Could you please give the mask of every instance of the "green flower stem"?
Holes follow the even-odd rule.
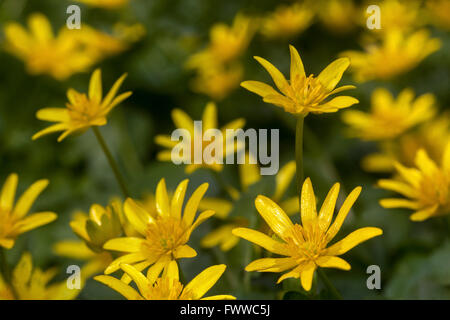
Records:
[[[303,134],[304,116],[300,114],[297,119],[296,127],[295,144],[296,169],[296,182],[297,192],[300,202],[300,196],[303,183],[304,179],[303,166]]]
[[[326,275],[319,267],[317,270],[319,276],[331,294],[334,298],[338,300],[342,300],[342,297],[338,290],[335,288]]]
[[[98,128],[99,127],[93,126],[92,128],[97,139],[107,159],[112,170],[125,198],[130,197],[130,194],[127,188],[123,177],[120,172],[118,168],[118,166],[114,159],[103,138]]]

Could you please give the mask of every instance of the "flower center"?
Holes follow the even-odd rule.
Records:
[[[158,217],[154,223],[147,225],[146,236],[146,240],[143,244],[143,251],[152,256],[160,256],[166,254],[172,253],[173,250],[180,246],[185,244],[188,240],[187,229],[182,220],[171,217]]]
[[[11,237],[12,235],[13,226],[15,221],[12,217],[12,216],[8,209],[8,211],[1,208],[0,209],[0,239],[5,238],[9,236]]]
[[[85,93],[78,95],[76,103],[72,104],[68,103],[67,107],[69,111],[69,115],[71,120],[74,124],[84,124],[100,116],[101,108],[99,104],[94,102],[87,97]]]
[[[320,81],[311,74],[307,77],[298,77],[292,80],[292,87],[294,96],[290,97],[296,102],[296,107],[300,108],[297,111],[301,112],[304,107],[307,106],[313,107],[317,105],[326,98],[326,96],[328,93],[322,85]]]
[[[444,173],[440,171],[431,176],[427,177],[422,180],[420,188],[421,191],[419,195],[420,196],[419,200],[427,206],[432,205],[439,204],[441,210],[445,211],[450,210],[450,177]]]
[[[318,225],[312,225],[309,231],[298,224],[295,224],[291,231],[291,236],[286,240],[288,249],[292,257],[301,260],[314,260],[318,258],[325,247],[327,243],[326,238],[321,230]]]

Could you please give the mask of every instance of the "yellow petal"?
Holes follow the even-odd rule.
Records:
[[[14,205],[15,194],[16,192],[18,181],[18,175],[14,173],[8,176],[2,188],[0,198],[0,208],[6,212],[7,212],[11,211]]]
[[[415,162],[417,166],[424,174],[428,176],[433,176],[436,172],[440,171],[439,170],[435,162],[432,160],[430,158],[424,149],[420,149],[417,153],[416,155]]]
[[[154,219],[150,216],[144,208],[139,205],[133,200],[129,197],[124,203],[124,212],[128,220],[135,230],[141,234],[145,235],[147,223],[153,223]]]
[[[386,199],[382,199],[379,201],[380,205],[384,208],[407,208],[415,210],[420,208],[420,203],[416,201],[413,201],[405,199],[392,198],[388,198]]]
[[[139,252],[142,246],[142,244],[145,240],[141,238],[131,237],[123,237],[121,238],[117,238],[108,240],[104,245],[103,248],[107,250],[110,250],[122,252],[128,252],[130,253],[135,252]]]
[[[127,91],[114,98],[112,102],[107,106],[105,108],[103,112],[103,114],[106,114],[110,112],[115,106],[119,104],[123,101],[127,99],[128,97],[132,95],[132,93],[131,91]]]
[[[328,92],[334,89],[341,79],[343,74],[350,64],[350,60],[347,58],[339,58],[330,64],[319,74],[318,79],[321,83],[326,89]]]
[[[172,217],[176,218],[177,219],[181,219],[181,215],[183,203],[184,201],[185,195],[189,181],[187,178],[180,183],[179,184],[176,189],[171,201],[170,210]]]
[[[335,268],[345,270],[350,270],[351,266],[343,259],[335,256],[321,256],[315,261],[318,266],[325,268]]]
[[[173,255],[175,259],[187,258],[191,258],[197,256],[197,252],[191,247],[188,245],[183,245],[181,246],[180,246],[174,250]]]
[[[334,213],[335,207],[339,192],[340,187],[340,183],[335,183],[332,188],[331,188],[324,201],[320,210],[318,218],[318,222],[320,227],[323,231],[327,230],[331,222]]]
[[[115,82],[107,94],[102,102],[102,108],[106,108],[112,101],[120,87],[123,82],[127,76],[127,74],[125,73]]]
[[[361,228],[351,233],[343,239],[326,249],[325,252],[326,255],[332,255],[330,256],[340,255],[345,253],[362,242],[374,237],[382,234],[384,232],[380,228],[372,227],[364,227],[366,228]]]
[[[96,69],[93,73],[90,80],[89,87],[89,96],[90,100],[91,100],[97,104],[100,104],[102,97],[102,88],[101,71],[100,69]]]
[[[208,183],[204,183],[198,187],[194,192],[188,201],[185,208],[183,218],[183,222],[188,226],[192,224],[199,204],[202,198],[209,186],[209,184]]]
[[[179,281],[179,271],[178,267],[177,262],[173,260],[173,261],[170,262],[167,267],[166,276],[170,279]]]
[[[410,219],[413,221],[423,221],[429,218],[435,214],[437,210],[439,205],[437,203],[436,205],[423,209],[414,213],[410,216]]]
[[[7,249],[11,249],[14,246],[15,242],[13,239],[5,239],[0,238],[0,246]]]
[[[25,286],[29,281],[31,276],[32,270],[32,258],[30,253],[29,252],[25,252],[22,256],[15,268],[14,267],[12,278],[13,284],[15,288],[20,288]]]
[[[301,195],[301,218],[303,227],[308,230],[310,228],[316,223],[317,217],[316,206],[316,202],[314,193],[310,178],[307,178],[303,184]]]
[[[299,54],[295,47],[289,44],[291,60],[290,67],[290,79],[292,84],[292,81],[297,81],[302,78],[306,77],[303,64]]]
[[[272,272],[282,272],[286,270],[290,269],[299,264],[295,259],[290,257],[288,258],[264,258],[255,260],[245,267],[246,272],[247,271]]]
[[[121,256],[113,261],[105,270],[105,274],[109,274],[114,272],[118,270],[119,269],[121,264],[125,263],[128,264],[132,264],[146,260],[151,263],[154,263],[156,260],[156,258],[151,259],[147,259],[147,257],[143,255],[139,252],[135,253],[132,253]]]
[[[25,218],[21,220],[15,225],[15,229],[16,229],[18,234],[24,233],[28,231],[49,223],[57,219],[57,214],[52,212],[38,212],[40,213],[36,213],[32,214]]]
[[[338,232],[340,229],[348,213],[356,200],[359,196],[360,193],[362,189],[361,187],[356,187],[348,196],[345,200],[338,213],[336,218],[331,226],[328,230],[326,236],[328,241],[329,241],[334,238],[334,237]]]
[[[36,116],[39,120],[54,122],[66,122],[70,121],[70,117],[67,108],[45,108],[37,111]]]
[[[311,289],[314,273],[316,266],[314,262],[309,262],[303,269],[301,273],[301,283],[303,287],[306,291],[310,291]]]
[[[42,14],[38,13],[34,13],[29,17],[28,22],[29,27],[31,32],[36,40],[41,43],[46,43],[50,41],[53,37],[53,33],[52,28],[48,19]]]
[[[35,140],[45,135],[47,135],[55,132],[62,131],[66,130],[68,128],[67,124],[63,123],[59,123],[50,126],[44,129],[37,132],[37,133],[32,136],[32,140]]]
[[[283,244],[262,233],[258,231],[246,228],[235,228],[232,232],[234,235],[242,238],[256,244],[273,253],[284,255],[289,255],[288,251]]]
[[[216,213],[212,210],[207,210],[203,212],[202,212],[195,221],[192,225],[189,232],[191,232],[196,228],[202,223],[209,218],[215,214]]]
[[[255,56],[254,58],[265,68],[272,78],[274,82],[277,87],[283,94],[288,95],[291,90],[292,92],[292,90],[289,85],[289,84],[281,72],[274,66],[268,61],[260,57]]]
[[[216,106],[213,102],[209,102],[206,106],[204,111],[203,113],[202,122],[202,126],[203,132],[205,132],[209,129],[217,129],[217,108]]]
[[[49,183],[48,179],[43,179],[37,181],[30,186],[21,196],[17,202],[16,206],[14,208],[13,215],[17,218],[21,218],[27,214],[36,199],[42,191],[46,188]]]
[[[132,266],[128,264],[121,264],[121,269],[129,275],[136,284],[140,292],[143,297],[148,297],[149,295],[150,284],[146,277]]]
[[[355,104],[359,103],[359,102],[356,98],[349,96],[338,96],[329,101],[324,104],[319,106],[317,110],[323,109],[324,113],[325,112],[327,108],[332,109],[340,109],[349,107]]]
[[[281,208],[274,202],[270,199],[264,196],[260,195],[255,199],[255,205],[258,211],[263,218],[272,230],[279,236],[283,239],[290,235],[290,231],[293,227],[293,224],[289,218]]]
[[[85,242],[81,241],[71,240],[66,240],[64,241],[60,241],[55,244],[52,248],[54,253],[60,256],[74,259],[85,260],[93,258],[96,254],[86,246]]]
[[[407,197],[413,198],[417,195],[416,194],[415,190],[409,185],[403,182],[397,181],[396,180],[380,179],[377,183],[379,187],[399,193]]]
[[[216,212],[215,216],[222,219],[226,218],[231,211],[233,207],[233,203],[230,201],[224,199],[216,198],[203,198],[199,204],[199,210],[213,209],[212,210]]]
[[[143,300],[142,296],[134,289],[121,281],[117,279],[110,276],[101,275],[99,276],[94,277],[95,280],[100,282],[106,285],[119,293],[127,299],[130,300]]]
[[[173,147],[177,145],[177,141],[172,141],[171,136],[165,135],[157,135],[155,138],[155,143],[161,146],[172,149]]]
[[[280,169],[278,173],[275,178],[276,185],[275,188],[275,192],[272,198],[275,202],[280,201],[283,196],[285,192],[289,186],[292,180],[295,175],[296,171],[295,161],[290,161]]]
[[[211,296],[200,299],[202,300],[236,300],[236,297],[229,295],[214,295],[216,296]]]
[[[166,217],[170,216],[170,209],[169,198],[167,192],[165,181],[164,177],[163,179],[161,179],[157,186],[156,191],[156,209],[160,216]]]
[[[265,96],[270,95],[275,95],[279,94],[273,87],[269,85],[259,81],[245,81],[240,84],[241,86],[249,91],[254,93],[264,98]]]
[[[226,265],[222,264],[218,265],[212,266],[206,269],[199,274],[186,285],[183,292],[190,291],[193,295],[193,299],[198,299],[202,298],[205,293],[217,282],[226,269]]]
[[[190,132],[192,137],[193,137],[194,131],[194,127],[193,120],[183,111],[179,109],[174,109],[171,114],[174,123],[177,128],[181,128],[186,129]]]

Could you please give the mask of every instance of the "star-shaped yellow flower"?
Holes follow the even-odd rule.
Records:
[[[281,93],[277,92],[273,87],[264,83],[257,81],[245,81],[241,83],[242,87],[261,96],[264,102],[273,104],[283,108],[287,112],[294,114],[300,114],[305,116],[309,113],[329,113],[338,111],[340,109],[349,107],[359,101],[351,96],[338,96],[328,101],[324,101],[328,96],[356,87],[349,85],[340,87],[335,89],[343,74],[350,64],[349,58],[341,58],[336,60],[329,65],[315,78],[312,74],[306,77],[304,67],[298,51],[292,46],[290,46],[291,61],[290,72],[290,79],[288,82],[281,72],[268,61],[260,57],[254,57],[268,72]]]
[[[10,174],[4,184],[0,194],[0,246],[9,249],[13,247],[16,239],[20,234],[24,233],[53,221],[57,218],[57,214],[49,211],[36,213],[26,216],[31,208],[34,202],[39,195],[47,186],[49,182],[45,179],[39,180],[31,185],[22,195],[14,205],[14,203],[18,180],[17,174]]]
[[[422,149],[417,152],[415,160],[417,168],[408,168],[399,163],[395,163],[395,168],[399,174],[398,178],[379,180],[378,185],[385,189],[397,192],[408,199],[401,198],[383,199],[379,203],[385,208],[407,208],[416,211],[409,217],[413,221],[423,221],[429,218],[450,214],[450,143],[448,143],[443,154],[441,167],[430,159],[426,151]]]
[[[130,198],[124,202],[124,212],[129,222],[140,235],[135,237],[124,237],[112,239],[106,242],[103,249],[126,253],[113,261],[105,271],[106,275],[119,269],[121,263],[133,264],[140,271],[153,264],[147,273],[151,273],[166,267],[170,261],[182,258],[188,258],[196,256],[196,251],[187,244],[193,230],[214,214],[214,210],[207,210],[203,212],[194,220],[199,203],[208,188],[208,184],[204,183],[197,188],[187,202],[182,215],[182,209],[189,180],[184,180],[178,185],[171,200],[168,195],[164,178],[159,183],[156,190],[156,203],[157,215],[153,216],[146,209]]]
[[[339,191],[339,184],[337,183],[332,187],[323,203],[318,214],[316,210],[316,200],[310,179],[308,177],[303,184],[301,195],[301,217],[302,225],[293,223],[281,208],[274,202],[268,198],[261,195],[256,198],[255,205],[259,213],[276,235],[276,239],[265,234],[255,230],[244,228],[239,228],[232,230],[235,235],[252,242],[273,253],[286,256],[282,258],[264,258],[253,261],[246,267],[246,271],[273,272],[281,272],[291,270],[279,278],[278,283],[288,278],[300,278],[303,288],[308,292],[311,288],[312,282],[315,269],[319,267],[349,270],[350,266],[346,261],[338,257],[362,242],[382,234],[382,230],[374,227],[361,228],[353,232],[343,239],[328,247],[327,246],[339,231],[348,213],[361,191],[361,187],[355,188],[349,195],[340,209],[333,223],[331,223]]]
[[[132,287],[113,277],[103,275],[95,277],[96,280],[110,287],[121,294],[129,300],[232,300],[236,298],[230,295],[219,295],[202,298],[206,293],[219,279],[226,269],[225,265],[217,265],[209,267],[200,273],[185,286],[179,280],[179,273],[177,264],[173,261],[168,265],[167,272],[163,273],[162,277],[158,277],[160,273],[148,274],[146,277],[133,266],[126,264],[122,264],[121,268],[136,284],[139,292]]]
[[[66,105],[66,108],[45,108],[38,111],[36,117],[41,120],[57,123],[36,133],[32,138],[34,140],[51,133],[62,131],[64,132],[58,137],[58,142],[62,141],[65,137],[76,132],[82,132],[93,126],[104,126],[107,122],[107,116],[112,109],[131,95],[131,91],[126,92],[116,96],[117,92],[125,78],[126,74],[122,75],[114,84],[105,97],[102,96],[102,88],[101,73],[100,69],[96,69],[91,76],[89,87],[89,94],[80,93],[73,89],[67,90],[67,97],[69,101]]]

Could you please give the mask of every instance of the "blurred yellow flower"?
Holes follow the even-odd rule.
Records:
[[[121,269],[135,282],[139,292],[132,287],[113,277],[103,275],[95,277],[96,280],[108,286],[121,294],[129,300],[231,300],[236,298],[229,295],[219,295],[202,298],[219,279],[226,269],[225,265],[217,265],[209,267],[200,273],[185,286],[179,280],[179,272],[177,264],[172,261],[168,266],[167,271],[159,278],[159,273],[147,274],[146,278],[141,272],[134,267],[128,264],[121,264]]]
[[[275,202],[260,194],[255,201],[255,206],[260,214],[274,232],[276,237],[271,237],[255,230],[244,228],[238,228],[232,231],[235,235],[259,245],[269,251],[287,257],[279,258],[264,258],[253,261],[244,269],[248,271],[271,272],[281,272],[291,270],[280,277],[278,283],[288,278],[300,278],[303,287],[307,292],[311,289],[314,272],[317,267],[330,268],[336,268],[349,271],[350,266],[346,261],[338,257],[362,242],[382,234],[382,230],[374,227],[361,228],[353,232],[346,237],[327,248],[328,243],[333,239],[340,229],[348,213],[361,191],[361,187],[355,188],[349,195],[340,209],[334,221],[330,227],[339,191],[339,182],[332,187],[323,203],[318,215],[316,211],[316,200],[310,179],[308,177],[303,184],[301,195],[301,215],[302,225],[293,223],[285,213]]]
[[[90,6],[103,8],[106,9],[116,9],[122,7],[127,4],[128,4],[129,0],[74,0],[76,1]]]
[[[53,247],[53,252],[62,257],[79,260],[86,261],[82,268],[81,276],[83,281],[85,281],[92,276],[96,274],[102,273],[113,260],[111,254],[108,252],[103,252],[99,253],[95,252],[88,247],[84,241],[68,240],[64,240],[56,243]]]
[[[450,30],[450,0],[426,0],[426,8],[429,15],[429,22],[445,30]]]
[[[348,32],[352,30],[356,27],[356,21],[359,14],[359,9],[357,8],[352,0],[325,0],[323,1],[318,1],[315,10],[320,21],[330,32],[337,33],[344,33]]]
[[[416,125],[432,118],[436,112],[434,105],[435,99],[432,94],[424,94],[414,99],[415,95],[413,89],[405,89],[399,93],[396,100],[389,91],[383,88],[379,88],[373,91],[372,96],[371,111],[367,113],[357,110],[349,110],[343,113],[342,120],[350,126],[350,131],[352,135],[364,140],[377,140],[392,139],[397,137]]]
[[[66,137],[77,132],[82,132],[93,126],[104,126],[107,122],[107,116],[113,108],[131,95],[131,90],[116,96],[117,92],[125,78],[126,74],[122,75],[114,84],[106,96],[102,98],[102,86],[101,73],[100,69],[96,69],[92,74],[89,85],[89,95],[78,92],[71,88],[67,91],[67,97],[69,101],[66,105],[66,108],[48,108],[40,109],[35,116],[42,121],[57,122],[49,127],[38,132],[32,137],[33,141],[45,135],[63,130],[63,132],[58,138],[58,143]]]
[[[49,282],[54,278],[57,273],[54,268],[43,271],[38,268],[33,268],[31,255],[27,252],[22,255],[20,260],[14,269],[12,275],[12,287],[6,283],[0,273],[0,300],[70,300],[75,299],[82,289],[69,289],[65,280],[61,282],[55,283],[48,285]]]
[[[26,216],[39,195],[47,186],[49,181],[45,179],[39,180],[32,184],[15,203],[15,196],[18,183],[18,175],[14,173],[9,175],[4,184],[0,194],[0,246],[10,250],[14,246],[16,238],[20,235],[31,230],[54,221],[57,217],[56,213],[48,211],[35,213]]]
[[[245,81],[241,83],[242,87],[261,96],[264,102],[273,104],[283,108],[287,112],[294,114],[300,114],[305,116],[309,113],[325,113],[336,112],[340,109],[349,107],[359,101],[351,96],[339,96],[325,102],[324,101],[328,96],[356,87],[349,85],[335,88],[350,63],[349,59],[345,58],[341,58],[336,60],[329,65],[315,78],[312,74],[306,77],[302,61],[299,54],[295,48],[290,45],[291,60],[290,77],[289,83],[280,71],[269,62],[261,57],[254,58],[265,68],[272,78],[275,84],[282,94],[278,92],[271,86],[259,81]]]
[[[371,172],[390,172],[396,170],[394,165],[396,161],[408,166],[413,166],[416,153],[420,149],[424,149],[433,161],[440,163],[447,142],[450,141],[450,118],[449,114],[442,114],[436,120],[428,121],[420,126],[418,130],[401,135],[398,139],[394,140],[384,141],[379,144],[380,151],[376,153],[370,154],[363,159],[362,164],[364,170]]]
[[[207,210],[203,212],[194,220],[199,204],[208,187],[207,182],[197,188],[187,202],[182,215],[182,208],[188,184],[188,179],[181,182],[175,191],[171,201],[168,196],[165,181],[161,179],[156,189],[156,203],[157,215],[152,215],[139,204],[130,198],[124,202],[124,212],[129,222],[140,235],[135,237],[123,237],[110,240],[105,243],[104,249],[127,253],[112,262],[105,271],[107,275],[119,269],[121,263],[133,264],[140,271],[151,265],[154,265],[148,270],[148,274],[155,272],[159,273],[170,261],[182,258],[190,258],[196,256],[196,251],[187,244],[193,230],[214,214],[214,210]]]
[[[429,32],[424,29],[413,33],[408,36],[399,31],[395,30],[388,32],[383,36],[380,44],[372,44],[367,47],[365,52],[355,51],[347,51],[342,53],[341,56],[350,58],[352,62],[351,72],[353,71],[355,80],[359,82],[363,82],[375,79],[379,79],[386,80],[409,71],[416,67],[421,61],[441,47],[441,40],[429,37]]]
[[[114,35],[119,39],[126,42],[136,42],[142,39],[146,34],[146,30],[144,25],[140,23],[129,24],[121,23],[123,22],[119,22],[115,24],[114,23],[113,29]]]
[[[90,207],[89,216],[83,212],[78,212],[74,215],[74,219],[70,223],[71,228],[76,235],[81,238],[92,251],[98,253],[103,251],[103,246],[108,240],[119,237],[123,234],[119,211],[122,204],[119,200],[111,201],[111,204],[105,207],[98,204],[94,204]]]
[[[180,157],[180,162],[191,162],[185,166],[185,173],[190,174],[200,168],[206,168],[215,171],[221,171],[224,165],[216,162],[208,163],[204,162],[202,156],[202,164],[192,163],[195,161],[190,161],[194,156],[195,151],[194,148],[195,144],[201,145],[203,156],[203,152],[214,139],[208,140],[201,134],[194,134],[194,122],[189,115],[180,109],[174,109],[171,114],[174,123],[177,128],[189,130],[190,135],[190,139],[183,139],[182,141],[172,140],[170,135],[156,135],[155,142],[159,145],[170,149],[158,152],[157,159],[161,161],[172,161],[172,149],[180,143],[185,144],[184,150],[191,150],[190,154],[173,155]],[[227,147],[227,142],[231,145],[230,139],[235,137],[234,136],[227,138],[226,130],[231,129],[235,130],[243,128],[245,124],[245,119],[239,118],[227,124],[220,129],[223,137],[223,155],[224,159],[230,152],[236,152],[238,147],[236,142],[233,148]],[[203,133],[210,129],[217,129],[218,125],[217,120],[217,107],[212,101],[205,106],[202,118],[202,131]]]
[[[314,17],[314,11],[310,9],[311,8],[305,4],[295,3],[289,6],[283,5],[276,8],[274,12],[263,18],[261,22],[261,33],[268,38],[291,38],[299,34],[310,26]]]
[[[429,218],[445,215],[450,213],[450,143],[447,143],[443,156],[441,166],[437,165],[428,155],[425,150],[422,149],[417,152],[415,160],[416,168],[408,168],[399,163],[395,164],[397,172],[400,176],[389,179],[382,179],[378,181],[378,185],[382,188],[396,192],[406,198],[392,198],[380,200],[380,204],[385,208],[407,208],[415,211],[409,218],[413,221],[423,221]]]

